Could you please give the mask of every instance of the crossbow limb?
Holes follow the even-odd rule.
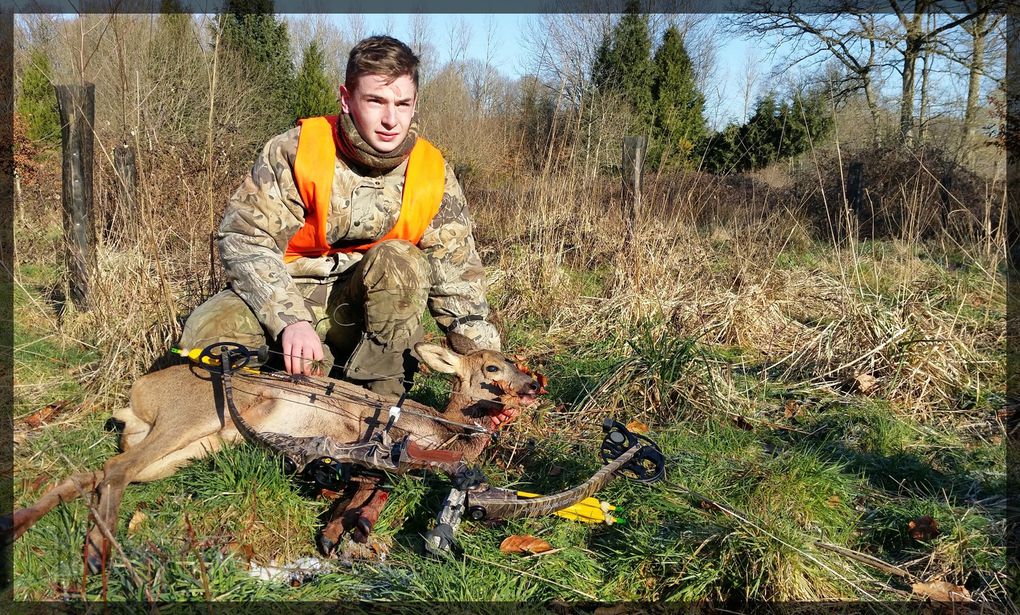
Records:
[[[340,444],[325,436],[298,437],[272,432],[258,432],[246,421],[235,406],[231,381],[232,372],[243,367],[253,355],[241,345],[221,343],[218,355],[208,348],[203,353],[215,354],[214,360],[204,362],[210,367],[218,365],[225,403],[235,426],[245,439],[281,456],[286,471],[309,476],[319,484],[333,489],[356,475],[400,474],[421,469],[440,472],[450,477],[453,487],[442,506],[435,528],[426,535],[426,548],[433,553],[448,552],[453,543],[454,532],[465,514],[472,520],[524,518],[543,516],[579,503],[605,487],[615,476],[622,475],[642,483],[656,482],[664,477],[665,462],[657,444],[644,436],[632,433],[624,425],[607,418],[603,425],[605,436],[600,448],[600,455],[605,464],[590,478],[579,485],[561,492],[535,498],[520,498],[516,491],[490,486],[480,470],[468,466],[457,452],[419,447],[407,436],[392,444],[386,437],[370,442]]]

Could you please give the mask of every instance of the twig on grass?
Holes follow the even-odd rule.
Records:
[[[90,499],[76,483],[74,485],[80,496],[85,502],[96,525],[114,548],[131,576],[138,586],[142,588],[146,596],[147,600],[151,603],[155,602],[148,586],[137,572],[126,555],[119,543],[105,523],[101,518],[97,509]]]
[[[709,504],[716,509],[744,524],[751,527],[816,564],[834,576],[852,587],[872,601],[877,601],[877,597],[847,578],[807,551],[785,541],[736,511],[718,502],[686,488],[671,481],[663,481],[674,489],[701,500]],[[890,609],[891,612],[896,612]]]
[[[873,567],[893,575],[906,579],[912,583],[917,582],[916,578],[906,570],[864,553],[820,541],[815,541],[814,545],[841,555]]]
[[[498,567],[511,572],[531,577],[544,582],[551,584],[560,588],[568,590],[593,601],[597,601],[598,597],[538,575],[522,570],[517,569],[494,562],[480,558],[464,553],[463,556],[468,559],[481,563]]]

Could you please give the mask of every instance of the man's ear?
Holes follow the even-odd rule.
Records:
[[[339,95],[341,106],[342,112],[346,114],[350,114],[349,105],[349,100],[352,95],[352,93],[348,90],[344,84],[341,84],[339,90]]]
[[[449,374],[457,374],[461,372],[463,361],[462,357],[454,352],[440,346],[434,344],[424,343],[419,343],[414,346],[416,352],[424,363],[436,371]]]

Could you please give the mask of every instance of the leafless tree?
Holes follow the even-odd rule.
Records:
[[[823,61],[828,56],[834,57],[846,68],[847,80],[836,89],[837,96],[860,90],[864,92],[876,129],[878,125],[878,108],[875,92],[876,74],[884,67],[893,66],[888,54],[898,54],[898,71],[901,77],[899,120],[899,136],[902,143],[910,143],[914,136],[914,113],[918,59],[922,61],[927,51],[934,49],[945,33],[965,25],[990,11],[1000,1],[987,0],[975,5],[969,13],[953,14],[936,0],[886,0],[893,14],[892,18],[885,18],[870,12],[873,8],[871,4],[860,0],[833,0],[816,7],[822,14],[803,15],[796,12],[796,6],[792,0],[764,0],[753,5],[757,13],[742,15],[733,20],[733,30],[762,38],[777,34],[792,42],[794,49],[785,59],[784,66],[789,67],[804,61]],[[772,51],[777,51],[782,43],[777,41]]]
[[[803,15],[796,12],[796,5],[792,0],[780,1],[765,0],[752,5],[755,12],[736,16],[729,22],[728,32],[752,37],[762,41],[772,37],[771,55],[779,53],[781,48],[786,49],[776,69],[781,72],[801,63],[808,65],[821,65],[834,57],[844,69],[842,80],[832,85],[835,98],[841,100],[857,92],[862,92],[872,119],[875,138],[877,142],[880,113],[878,101],[878,75],[884,63],[883,48],[876,35],[880,21],[877,16],[855,8],[853,1],[836,0],[822,3],[819,7],[821,14]]]
[[[291,42],[292,58],[295,66],[300,66],[303,52],[314,39],[325,57],[327,75],[333,85],[338,87],[344,78],[348,54],[356,41],[351,39],[331,16],[321,15],[292,15],[287,17],[289,37]]]
[[[967,91],[960,137],[960,149],[968,157],[976,144],[980,120],[979,113],[981,106],[981,79],[993,75],[997,68],[1002,68],[1001,64],[1005,56],[1006,37],[1003,28],[1005,14],[995,0],[962,0],[965,10],[976,15],[973,20],[963,24],[954,36],[948,36],[932,50],[939,55],[962,67],[967,72]],[[979,10],[983,6],[989,6],[988,11]]]
[[[472,36],[472,30],[470,25],[463,17],[459,17],[448,25],[447,33],[448,49],[448,56],[449,64],[454,65],[458,65],[465,59],[467,50],[470,44]]]
[[[419,74],[421,82],[428,82],[434,75],[438,67],[435,65],[437,61],[436,48],[433,42],[431,19],[428,14],[416,13],[411,16],[408,28],[410,40],[406,41],[411,48],[419,57]]]
[[[897,49],[902,57],[902,85],[900,103],[900,138],[905,143],[911,143],[913,136],[914,122],[913,118],[916,64],[926,49],[936,45],[939,38],[943,33],[966,24],[989,12],[993,3],[986,3],[975,7],[974,11],[961,15],[951,14],[935,0],[912,0],[908,3],[902,3],[898,0],[888,0],[902,30],[898,31],[888,31],[883,38],[887,44]],[[945,15],[945,19],[935,21],[935,25],[929,25],[924,18],[928,14]]]

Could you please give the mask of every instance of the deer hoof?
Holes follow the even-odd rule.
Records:
[[[102,570],[103,566],[101,557],[94,555],[89,555],[86,559],[86,563],[90,574],[99,574]]]
[[[323,532],[319,532],[316,536],[316,542],[319,553],[328,558],[333,552],[336,547],[336,542],[325,536]]]
[[[355,523],[355,527],[352,533],[352,539],[359,544],[364,544],[368,543],[369,537],[372,531],[374,524],[370,519],[365,516],[360,516]]]
[[[95,541],[91,535],[86,538],[84,553],[85,563],[90,574],[96,574],[102,571],[105,566],[106,561],[106,557],[103,546]]]
[[[101,553],[90,544],[86,551],[85,560],[86,565],[90,574],[97,574],[101,572],[104,567],[104,559]]]

